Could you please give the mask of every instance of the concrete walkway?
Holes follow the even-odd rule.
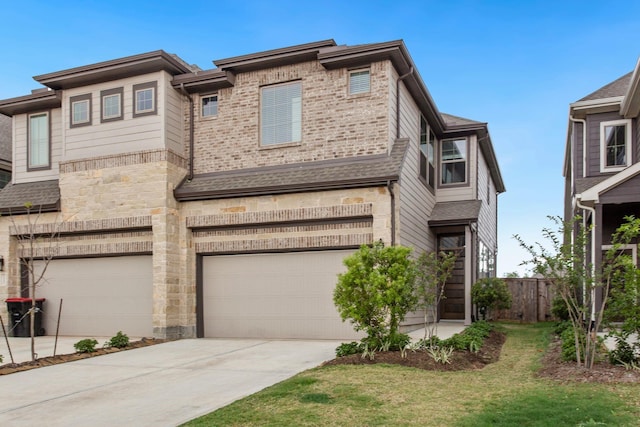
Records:
[[[340,341],[232,339],[185,339],[12,374],[0,377],[0,427],[41,425],[52,426],[175,426],[229,404],[333,358]],[[11,338],[14,356],[30,361],[29,338]],[[442,321],[438,327],[438,337],[445,338],[464,329],[463,323]],[[36,347],[40,358],[52,354],[52,337],[38,337]],[[58,342],[58,354],[71,353],[78,337],[65,337]],[[424,337],[424,330],[411,332],[413,340]],[[3,341],[0,351],[9,363],[6,345]],[[97,339],[101,345],[106,339]]]

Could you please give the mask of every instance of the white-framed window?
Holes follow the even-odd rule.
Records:
[[[70,98],[70,127],[86,126],[91,124],[91,94],[82,95],[76,96]]]
[[[433,189],[435,185],[435,147],[436,139],[434,133],[428,124],[425,118],[421,114],[420,119],[420,175],[425,181],[429,187]]]
[[[621,170],[627,167],[631,164],[631,120],[615,120],[615,121],[600,122],[600,166],[601,172],[612,172]]]
[[[212,95],[206,95],[201,97],[201,113],[202,117],[210,117],[218,115],[218,97],[217,93]]]
[[[157,113],[157,100],[156,95],[157,83],[155,82],[146,83],[133,85],[133,101],[134,99],[133,117],[148,115],[152,115]]]
[[[441,185],[466,183],[467,179],[466,177],[467,167],[467,140],[463,138],[464,139],[457,139],[443,140],[441,146],[441,163],[440,167],[441,171]]]
[[[349,72],[349,94],[352,95],[357,94],[366,93],[370,92],[370,69],[363,69],[361,70],[354,70]]]
[[[123,118],[123,88],[115,88],[117,89],[112,89],[101,91],[101,122],[106,122],[120,120]]]
[[[286,83],[261,88],[261,146],[269,146],[286,143],[297,143],[301,141],[302,104],[301,100],[302,90],[301,82]]]
[[[28,115],[28,170],[35,169],[45,169],[50,167],[50,124],[48,112],[42,112]]]

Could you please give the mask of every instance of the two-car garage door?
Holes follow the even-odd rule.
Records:
[[[341,321],[333,302],[333,293],[337,280],[337,274],[346,270],[341,261],[354,251],[348,250],[208,256],[203,257],[203,305],[204,333],[206,337],[298,338],[315,339],[349,339],[357,337],[350,323]]]
[[[60,335],[94,337],[110,337],[120,331],[132,337],[153,336],[152,316],[153,299],[152,258],[149,254],[144,256],[129,256],[75,259],[53,259],[49,264],[36,296],[46,298],[44,309],[43,321],[47,336],[55,334],[60,299],[63,299],[60,331]],[[35,269],[42,269],[44,262],[38,261]]]

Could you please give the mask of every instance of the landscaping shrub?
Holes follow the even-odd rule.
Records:
[[[123,348],[128,346],[129,344],[129,337],[125,334],[122,333],[122,331],[118,331],[118,333],[109,340],[106,344],[109,347]]]
[[[640,343],[629,344],[628,335],[620,334],[614,336],[616,343],[616,347],[609,352],[609,359],[612,364],[616,364],[628,366],[629,365],[638,365],[640,362]]]
[[[486,321],[491,310],[509,309],[511,305],[511,295],[505,281],[495,277],[490,278],[485,278],[481,279],[472,286],[471,293],[472,301],[481,315],[482,313],[482,319]]]
[[[467,327],[464,331],[445,340],[440,341],[440,347],[451,347],[457,350],[468,350],[474,352],[479,351],[485,340],[493,329],[493,326],[489,323],[485,321],[478,321]]]
[[[336,349],[335,354],[336,352],[336,357],[341,357],[350,355],[354,354],[358,354],[362,352],[361,344],[357,342],[353,341],[354,342],[340,344]]]
[[[97,348],[95,348],[98,343],[98,341],[94,339],[83,339],[74,344],[74,347],[78,353],[88,353],[95,352]]]
[[[384,345],[390,340],[392,345],[400,323],[407,312],[415,307],[417,298],[414,293],[415,267],[410,257],[411,249],[403,246],[393,246],[385,247],[382,242],[376,242],[371,247],[364,245],[352,255],[344,259],[343,263],[347,268],[346,272],[338,276],[338,282],[334,291],[334,302],[343,321],[350,319],[356,331],[365,331],[369,340],[378,339],[367,344]]]
[[[554,317],[560,321],[566,321],[570,320],[569,312],[566,304],[564,300],[559,295],[553,298],[551,306],[551,312]]]

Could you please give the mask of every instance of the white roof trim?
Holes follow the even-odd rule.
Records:
[[[626,117],[629,112],[631,105],[631,101],[635,93],[639,90],[640,82],[640,56],[632,75],[629,87],[627,91],[621,104],[621,115]]]
[[[578,101],[570,104],[570,108],[575,109],[590,108],[596,106],[606,106],[620,104],[624,100],[624,96],[616,96],[618,97],[613,97],[597,99],[592,100]]]
[[[582,201],[591,201],[598,203],[600,194],[618,185],[640,173],[640,163],[636,163],[631,166],[616,174],[596,185],[579,194],[575,196]]]

